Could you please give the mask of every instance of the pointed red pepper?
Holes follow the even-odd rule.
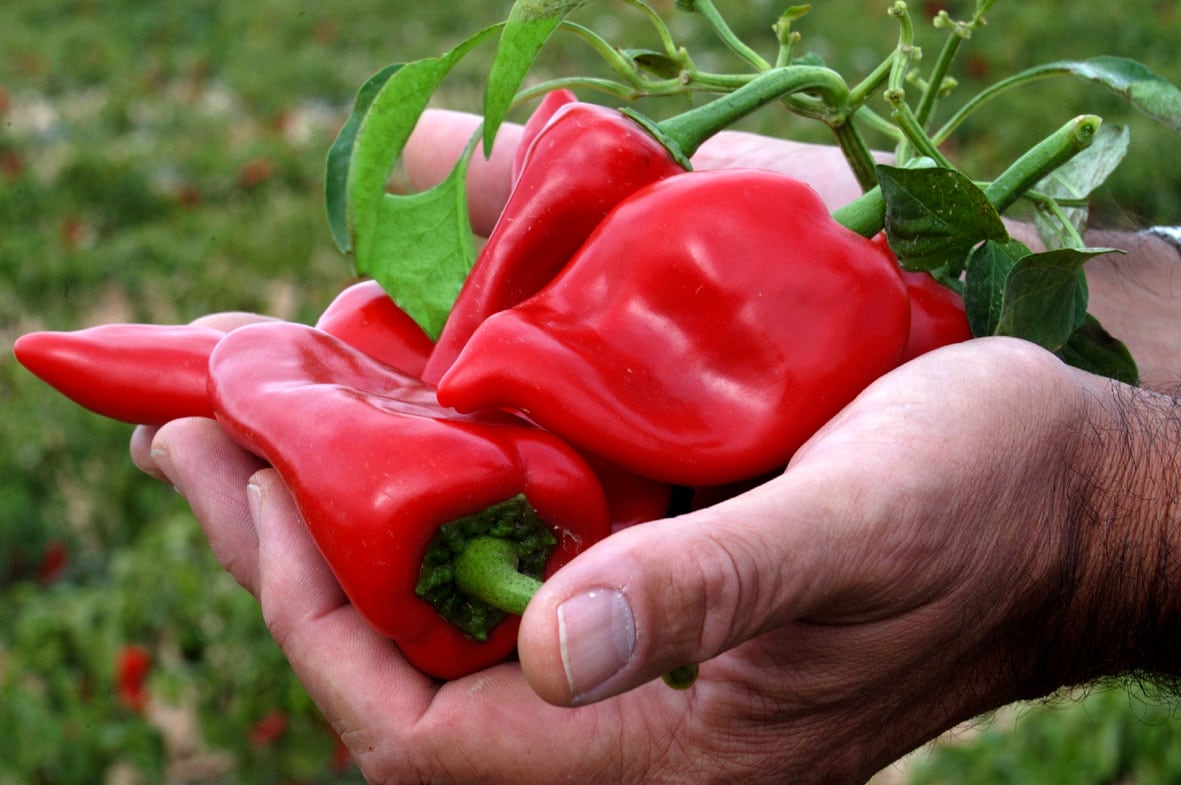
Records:
[[[514,650],[518,620],[502,611],[520,612],[537,583],[582,550],[609,533],[607,505],[595,474],[573,449],[554,436],[501,413],[462,416],[437,404],[433,389],[378,362],[324,332],[297,323],[269,322],[236,329],[219,343],[210,360],[210,392],[219,423],[237,443],[273,465],[293,495],[307,528],[351,603],[379,632],[395,641],[408,660],[426,674],[451,679],[501,661]],[[472,554],[481,549],[490,553],[499,577],[484,584],[484,566]],[[526,578],[511,569],[518,560]],[[509,589],[497,582],[507,575]]]
[[[568,102],[560,95],[537,110],[544,113],[558,107],[528,144],[510,197],[460,292],[424,372],[424,381],[437,383],[480,323],[493,313],[515,306],[538,291],[556,275],[609,211],[622,200],[647,185],[690,169],[689,158],[704,141],[742,116],[775,99],[796,91],[846,91],[843,83],[834,84],[828,69],[793,66],[769,71],[735,91],[691,111],[657,123],[634,114],[588,103]],[[527,132],[530,136],[537,124],[529,122]]]
[[[537,295],[482,322],[438,387],[439,401],[462,411],[502,408],[520,413],[581,449],[644,476],[687,486],[719,485],[762,475],[783,466],[801,444],[872,381],[899,363],[908,337],[910,307],[899,269],[890,253],[834,221],[818,196],[806,184],[772,172],[751,169],[684,173],[650,185],[621,203],[599,226],[561,273]]]

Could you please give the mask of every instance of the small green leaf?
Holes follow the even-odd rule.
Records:
[[[904,269],[912,271],[931,271],[947,265],[959,265],[974,246],[985,240],[1005,241],[1009,237],[1000,216],[979,187],[959,171],[940,168],[905,169],[879,165],[877,171],[886,207],[885,227],[890,244]]]
[[[1071,366],[1128,384],[1135,385],[1139,383],[1139,373],[1137,365],[1130,352],[1124,344],[1110,335],[1093,316],[1088,314],[1080,327],[1057,353],[1060,358]]]
[[[433,339],[438,337],[476,255],[467,208],[466,189],[466,170],[479,136],[478,132],[472,139],[460,160],[447,178],[429,190],[407,195],[384,194],[378,206],[378,215],[372,231],[371,252],[358,261],[358,270],[376,279],[405,312],[409,314]]]
[[[490,152],[497,132],[513,103],[516,93],[546,42],[567,15],[587,2],[587,0],[516,0],[511,9],[500,38],[496,54],[491,65],[485,88],[484,103],[484,150]]]
[[[968,260],[964,286],[964,303],[972,334],[978,337],[995,334],[1001,317],[1007,283],[1012,270],[1020,260],[1030,254],[1029,249],[1018,241],[1000,242],[989,240],[974,249]]]
[[[646,72],[663,79],[669,79],[677,77],[683,69],[682,63],[663,52],[644,49],[628,49],[621,52]]]
[[[1036,67],[1024,73],[1030,76],[1038,76],[1056,73],[1067,73],[1102,85],[1126,99],[1133,107],[1165,125],[1175,132],[1181,133],[1181,91],[1174,85],[1139,62],[1125,58],[1110,56],[1100,56],[1083,61],[1059,61]]]
[[[1084,323],[1087,309],[1087,291],[1083,265],[1095,256],[1113,252],[1115,249],[1101,248],[1076,249],[1064,248],[1027,256],[1019,260],[1011,271],[1006,285],[1003,307],[995,333],[1023,338],[1053,351],[1059,350]]]
[[[1084,202],[1102,185],[1124,159],[1129,147],[1130,133],[1126,127],[1103,125],[1091,145],[1037,184],[1034,190],[1058,200]],[[1035,219],[1039,234],[1048,246],[1054,246],[1059,235],[1054,225],[1039,213]],[[1087,223],[1088,211],[1086,207],[1065,207],[1063,211],[1077,232],[1082,232]]]
[[[347,189],[349,168],[355,142],[363,119],[377,94],[394,73],[401,68],[403,64],[395,64],[386,67],[369,79],[357,93],[351,115],[337,136],[327,155],[325,192],[327,215],[332,236],[338,248],[344,253],[351,251],[351,240],[349,236],[347,214]]]

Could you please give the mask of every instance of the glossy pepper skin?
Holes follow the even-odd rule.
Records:
[[[104,325],[73,331],[42,331],[20,336],[14,344],[14,355],[27,369],[74,402],[95,413],[128,423],[157,426],[175,419],[192,416],[214,417],[208,397],[208,358],[225,332],[201,326],[126,323]],[[420,374],[434,345],[426,334],[376,283],[367,281],[350,286],[339,294],[320,317],[316,325],[369,355],[412,375]]]
[[[207,394],[207,359],[224,332],[192,325],[109,324],[69,332],[47,331],[24,334],[14,343],[14,354],[22,365],[66,397],[89,410],[110,418],[134,424],[159,425],[174,419],[191,416],[213,417]]]
[[[556,535],[558,543],[547,564],[547,575],[610,531],[606,503],[594,473],[574,451],[556,437],[501,414],[463,416],[438,406],[431,388],[376,361],[328,334],[303,325],[276,322],[245,326],[225,336],[210,359],[210,390],[218,421],[233,440],[273,465],[291,492],[310,533],[352,604],[380,633],[395,641],[407,660],[436,678],[452,679],[502,661],[515,648],[517,620],[510,616],[480,643],[456,629],[414,593],[426,547],[439,526],[522,494]]]
[[[532,141],[509,199],[461,290],[423,375],[425,381],[434,384],[445,372],[479,324],[494,313],[516,305],[542,288],[564,265],[602,219],[619,202],[643,186],[686,170],[649,131],[617,110],[588,103],[572,102],[561,105]]]
[[[943,346],[968,340],[973,337],[966,313],[962,296],[940,283],[927,273],[903,271],[903,275],[911,305],[911,324],[907,347],[903,358],[904,362]]]
[[[375,280],[366,280],[354,284],[341,291],[318,318],[315,327],[335,336],[372,357],[412,376],[420,377],[434,346],[433,342],[413,318],[400,308]]]
[[[685,173],[654,183],[625,200],[605,219],[552,283],[521,305],[491,316],[478,328],[438,387],[439,402],[465,412],[496,407],[516,411],[581,448],[638,474],[679,485],[714,486],[757,476],[784,466],[796,448],[870,383],[899,363],[908,338],[910,308],[898,266],[886,251],[833,221],[818,196],[803,182],[758,169]]]
[[[561,106],[578,101],[576,96],[571,90],[559,89],[547,93],[525,123],[514,154],[511,167],[511,182],[515,184],[519,178],[527,155],[532,144],[540,132]]]

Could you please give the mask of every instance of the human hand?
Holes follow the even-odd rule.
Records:
[[[172,482],[190,501],[220,561],[260,602],[265,619],[296,672],[372,780],[648,782],[779,780],[857,782],[956,721],[1019,697],[1043,693],[1086,669],[1057,662],[1075,616],[1060,596],[1076,592],[1082,571],[1065,560],[1081,551],[1075,515],[1095,477],[1081,462],[1080,435],[1096,432],[1088,419],[1110,385],[1064,367],[1050,355],[1020,341],[989,340],[944,349],[882,378],[804,448],[784,475],[750,492],[692,515],[624,530],[588,551],[549,581],[525,614],[520,637],[521,665],[507,664],[440,686],[419,674],[349,606],[299,521],[290,497],[275,474],[235,446],[210,420],[185,420],[135,434],[132,450],[140,467]],[[674,665],[705,660],[697,686],[682,694],[651,680]],[[718,142],[710,165],[753,161],[737,136],[732,158]],[[477,176],[508,182],[501,154]],[[406,167],[425,178],[431,169],[411,149]]]
[[[441,686],[421,675],[363,621],[342,595],[276,475],[239,450],[208,420],[180,420],[162,427],[139,462],[153,465],[190,500],[222,564],[259,599],[265,620],[302,681],[372,781],[549,782],[571,777],[580,782],[745,781],[858,782],[946,727],[986,709],[1058,686],[1050,673],[1071,617],[1053,604],[1076,589],[1064,572],[1064,557],[1080,550],[1068,511],[1079,497],[1078,467],[1079,433],[1091,433],[1092,400],[1107,386],[1021,341],[986,340],[943,349],[885,376],[802,449],[785,474],[749,492],[694,514],[626,529],[585,552],[548,582],[526,612],[520,638],[522,665],[506,664]],[[697,686],[682,694],[656,682],[610,697],[653,679],[677,663],[704,660]],[[574,711],[544,702],[559,704],[590,703]]]

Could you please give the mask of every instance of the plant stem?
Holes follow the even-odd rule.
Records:
[[[560,25],[561,29],[575,35],[590,45],[607,63],[611,68],[631,85],[636,86],[643,84],[643,79],[634,63],[608,42],[592,30],[582,25],[565,20]]]
[[[1003,212],[1043,178],[1091,145],[1102,122],[1096,115],[1083,115],[1073,119],[1020,157],[985,189],[986,194],[999,213]]]
[[[486,536],[469,540],[462,551],[454,558],[454,575],[456,586],[465,594],[500,610],[518,615],[522,615],[528,602],[541,586],[541,581],[517,571],[518,561],[516,550],[511,542],[497,537]]]
[[[886,205],[880,187],[874,187],[855,200],[832,212],[833,219],[838,223],[853,231],[866,237],[872,237],[883,229],[886,210]]]
[[[877,185],[876,164],[869,149],[855,127],[848,121],[832,127],[838,144],[844,155],[862,190],[869,191]]]
[[[677,5],[686,10],[700,14],[706,19],[722,41],[725,46],[757,71],[766,71],[772,68],[771,64],[751,48],[736,35],[726,22],[711,0],[677,0]]]
[[[827,105],[838,107],[843,106],[847,93],[847,87],[837,72],[824,67],[799,65],[767,71],[736,90],[709,103],[663,121],[650,128],[666,145],[672,154],[686,161],[705,140],[742,117],[769,102],[802,91],[814,91],[823,95]],[[632,115],[639,122],[652,125],[641,117]]]
[[[656,30],[662,42],[666,55],[675,60],[680,60],[685,57],[685,53],[679,49],[672,37],[671,32],[664,20],[652,7],[642,0],[624,0],[624,2],[640,10]]]
[[[1068,73],[1064,67],[1053,63],[1032,68],[1002,80],[984,89],[969,100],[937,131],[931,136],[935,143],[939,144],[946,140],[967,118],[989,101],[1010,89],[1032,81]]]

